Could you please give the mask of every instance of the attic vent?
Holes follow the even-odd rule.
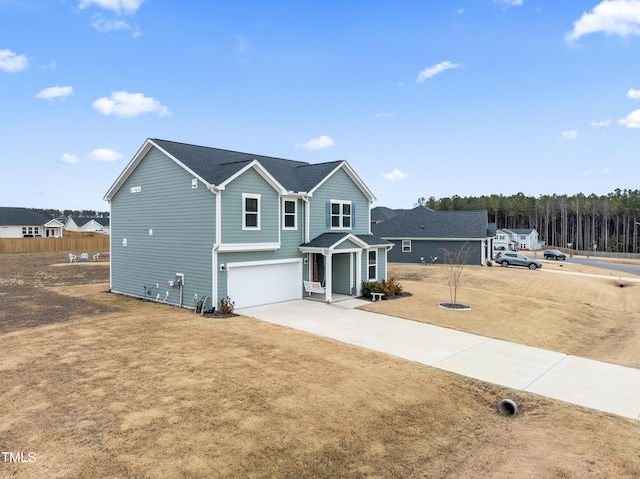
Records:
[[[198,184],[198,182],[196,178],[193,178],[191,184],[192,189],[196,189]]]

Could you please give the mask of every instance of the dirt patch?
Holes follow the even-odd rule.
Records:
[[[112,306],[103,310],[87,298],[62,297],[51,287],[70,287],[74,285],[103,283],[103,292],[108,291],[109,268],[108,255],[103,255],[106,261],[82,263],[63,262],[69,255],[54,253],[33,253],[31,254],[0,254],[0,300],[2,304],[0,311],[0,334],[21,329],[68,321],[74,317],[80,316],[84,317],[117,310]]]
[[[31,478],[359,478],[531,478],[638,477],[640,473],[640,422],[602,413],[477,381],[399,359],[245,317],[205,318],[186,310],[105,293],[106,283],[37,287],[32,291],[47,290],[50,304],[87,303],[94,313],[71,315],[66,321],[15,329],[0,334],[0,405],[0,443],[3,451],[34,453],[35,462],[0,462],[0,477]],[[506,396],[518,403],[518,415],[508,418],[497,413],[497,403]],[[418,287],[410,287],[413,297],[380,303],[384,305],[413,301]],[[437,279],[426,276],[421,288],[433,288]]]

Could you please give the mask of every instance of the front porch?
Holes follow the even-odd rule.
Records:
[[[352,233],[343,233],[324,233],[307,243],[301,245],[299,249],[303,255],[303,262],[304,266],[303,275],[305,281],[315,283],[320,291],[309,291],[304,295],[309,300],[329,302],[343,301],[361,296],[363,280],[371,280],[386,279],[386,251],[391,243],[371,235],[356,235]],[[365,255],[366,264],[363,264],[363,251]],[[384,263],[384,269],[378,267]]]
[[[350,300],[356,298],[355,296],[337,293],[332,293],[332,303],[345,301]],[[315,293],[309,293],[311,294],[305,295],[303,299],[312,301],[321,302],[326,302],[325,294]]]

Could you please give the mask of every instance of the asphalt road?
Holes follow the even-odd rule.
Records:
[[[566,262],[598,267],[602,268],[631,274],[640,275],[640,266],[620,264],[613,263],[605,260],[599,261],[597,257],[593,258],[594,257],[588,258],[590,259],[585,258],[567,257]]]

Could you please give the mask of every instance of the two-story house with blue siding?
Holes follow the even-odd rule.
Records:
[[[105,195],[111,210],[111,291],[190,308],[206,298],[205,309],[217,306],[220,300],[229,297],[237,308],[304,298],[304,280],[320,283],[326,301],[331,302],[336,294],[360,295],[362,282],[386,279],[387,251],[393,244],[370,234],[370,206],[375,197],[346,161],[315,164],[148,138]]]

